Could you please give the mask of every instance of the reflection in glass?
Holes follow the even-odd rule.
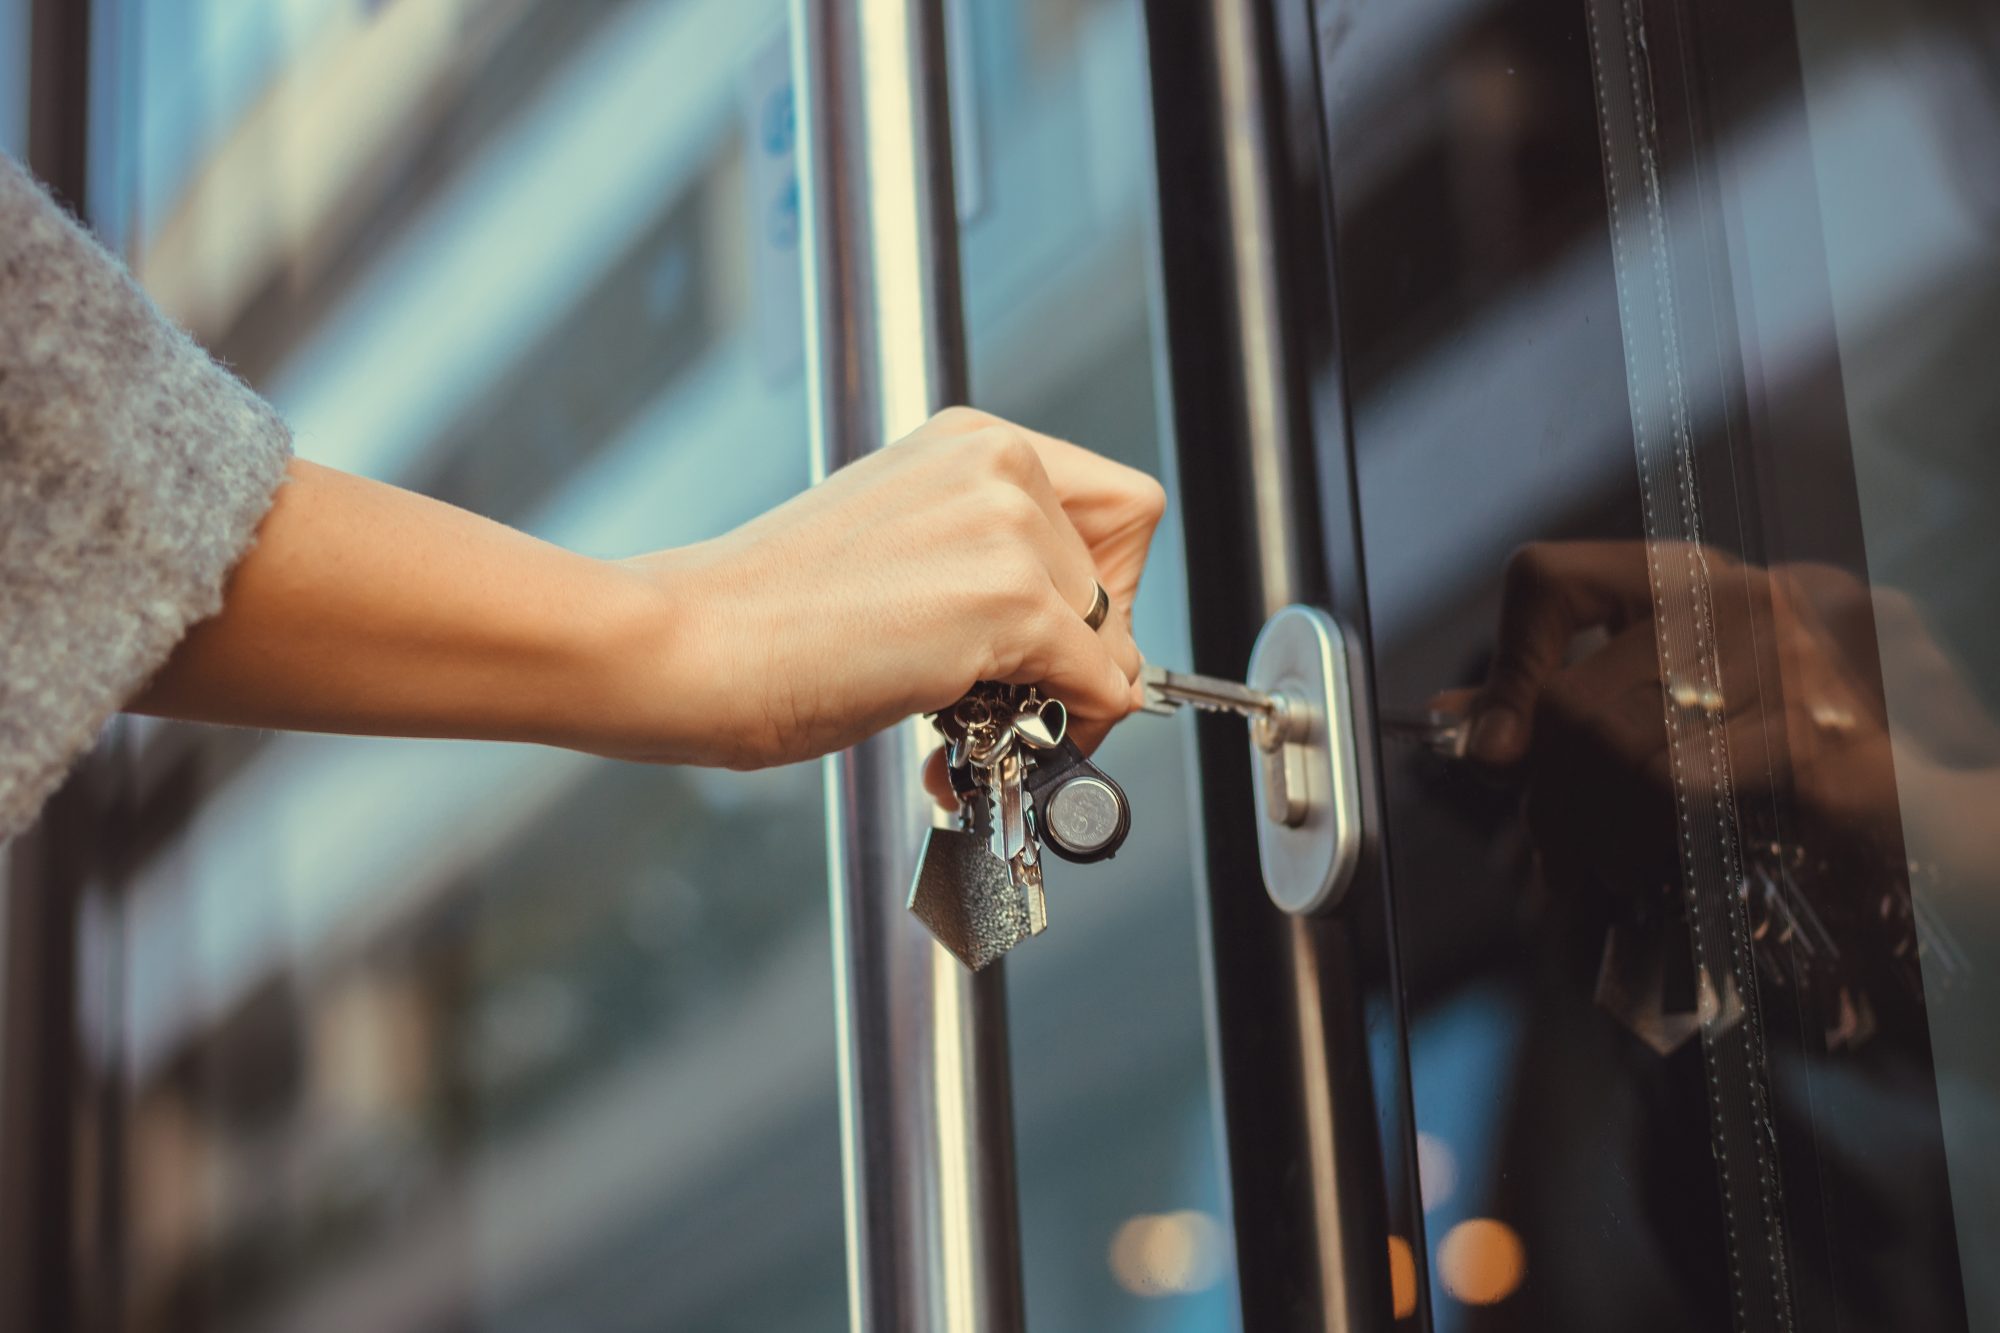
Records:
[[[1980,6],[1428,4],[1385,11],[1325,3],[1341,318],[1381,708],[1392,718],[1468,718],[1462,754],[1419,727],[1384,729],[1383,760],[1435,1324],[1447,1329],[2000,1328],[1991,1264],[2000,1098],[1988,977],[1997,963],[1991,818],[2000,782],[1989,536],[2000,492],[1987,458],[2000,407],[1987,372],[2000,274],[2000,219],[1985,169],[2000,142],[2000,33]]]

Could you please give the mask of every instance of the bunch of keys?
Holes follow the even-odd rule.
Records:
[[[1064,705],[1031,687],[982,682],[933,721],[946,740],[949,774],[960,805],[959,827],[932,829],[920,858],[908,905],[947,949],[974,970],[983,967],[1048,924],[1040,855],[1042,845],[1069,861],[1090,862],[1114,855],[1131,829],[1125,793],[1067,738]],[[1169,715],[1183,708],[1243,717],[1261,767],[1254,778],[1259,800],[1258,842],[1266,889],[1282,911],[1311,914],[1338,902],[1358,856],[1360,818],[1343,640],[1337,624],[1322,610],[1287,606],[1268,622],[1253,651],[1248,674],[1268,688],[1147,665],[1142,673],[1145,712]],[[1374,724],[1382,735],[1409,740],[1448,762],[1465,762],[1470,736],[1470,691],[1410,716],[1378,716]]]
[[[908,906],[948,950],[975,971],[1047,926],[1047,911],[1040,856],[1042,845],[1069,861],[1088,863],[1114,856],[1130,830],[1130,806],[1121,787],[1086,758],[1068,734],[1065,705],[1031,687],[982,681],[952,707],[932,719],[945,740],[948,772],[960,805],[959,827],[931,829],[919,860]]]

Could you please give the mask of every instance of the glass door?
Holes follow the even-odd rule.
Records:
[[[1214,1105],[1214,1075],[1200,962],[1202,880],[1189,813],[1199,775],[1180,724],[1138,716],[1112,735],[1097,758],[1133,801],[1134,832],[1115,860],[1078,867],[1049,858],[1050,928],[1006,960],[1024,1294],[1028,1329],[1128,1331],[1230,1328],[1237,1292]],[[959,32],[953,73],[968,351],[974,403],[1160,476],[1177,501],[1170,428],[1162,418],[1161,307],[1155,276],[1154,120],[1146,82],[1145,6],[1133,0],[970,0],[945,7]],[[1163,662],[1187,660],[1187,565],[1177,537],[1182,509],[1176,503],[1163,523],[1133,617],[1143,651]]]
[[[1320,97],[1337,411],[1312,419],[1320,462],[1341,502],[1298,496],[1324,523],[1331,577],[1362,570],[1371,732],[1408,1087],[1407,1118],[1385,1117],[1390,1228],[1412,1287],[1394,1313],[1439,1329],[2000,1329],[2000,1292],[1986,1258],[2000,1228],[2000,1067],[1994,1060],[2000,645],[1992,626],[1996,329],[2000,311],[2000,28],[1979,4],[1427,3],[1383,7],[1318,0],[1304,29]],[[1398,1222],[1393,1160],[1408,1143],[1421,1212]],[[1396,1105],[1394,1060],[1376,1063],[1381,1100]]]
[[[6,0],[0,6],[0,85],[6,89],[0,96],[0,149],[19,160],[25,157],[28,142],[29,0]]]
[[[115,1239],[96,1284],[115,1298],[104,1328],[232,1333],[281,1329],[838,1328],[846,1308],[821,775],[814,765],[743,775],[618,764],[534,747],[271,735],[148,725],[136,729],[115,893],[91,928],[90,1058],[113,1080],[94,1224]],[[128,240],[133,268],[163,307],[279,405],[306,457],[417,488],[592,554],[621,555],[714,535],[808,484],[795,233],[782,226],[788,143],[773,132],[789,71],[783,0],[487,4],[204,1],[130,7],[107,31],[129,43]]]
[[[58,1327],[256,1333],[266,1330],[837,1329],[848,1321],[824,782],[817,765],[753,774],[647,769],[539,749],[204,730],[139,721],[123,733],[115,795],[93,809],[107,871],[88,886],[75,1000],[90,1113],[72,1126],[83,1243],[48,1242],[80,1296]],[[112,228],[155,300],[285,412],[306,457],[417,488],[593,554],[625,554],[720,532],[808,483],[794,94],[783,0],[520,3],[193,0],[169,10],[122,4],[98,35],[114,68],[94,110]],[[1144,815],[1115,865],[1051,869],[1054,929],[1009,963],[1025,1296],[1032,1327],[1228,1328],[1236,1297],[1203,990],[1194,766],[1180,726],[1140,721],[1103,752]],[[1149,110],[1138,3],[951,5],[968,341],[975,402],[1154,471],[1170,471],[1161,403]],[[1169,527],[1138,612],[1150,652],[1186,659],[1185,569]]]

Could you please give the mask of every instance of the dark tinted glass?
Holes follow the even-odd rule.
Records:
[[[1426,2],[1319,6],[1335,205],[1339,310],[1374,642],[1390,864],[1397,903],[1432,1308],[1440,1329],[2000,1328],[2000,1286],[1984,1258],[2000,1235],[1995,967],[1999,963],[2000,635],[1993,630],[2000,437],[2000,26],[1973,1],[1655,4]]]

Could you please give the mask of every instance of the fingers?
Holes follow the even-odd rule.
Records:
[[[1510,560],[1506,569],[1496,651],[1475,717],[1469,748],[1473,757],[1492,766],[1507,766],[1519,761],[1527,754],[1537,700],[1548,679],[1563,667],[1575,633],[1598,624],[1614,628],[1650,612],[1651,600],[1645,546],[1636,542],[1556,542],[1523,546]]]
[[[989,454],[994,468],[1010,483],[1018,487],[1038,506],[1046,523],[1046,531],[1037,534],[1037,547],[1048,568],[1052,583],[1080,621],[1091,606],[1104,572],[1100,570],[1091,550],[1071,520],[1026,432],[1002,423],[976,437]],[[1132,635],[1128,615],[1109,614],[1097,631],[1129,681],[1137,677],[1143,661]]]
[[[1073,730],[1081,725],[1083,735],[1091,734],[1093,722],[1106,727],[1128,715],[1136,705],[1136,686],[1099,632],[1091,630],[1052,586],[1044,607],[1030,627],[1027,651],[1014,670],[1001,677],[1011,683],[1037,683],[1067,706]]]
[[[1068,705],[1079,744],[1089,749],[1138,704],[1136,682],[1144,662],[1131,629],[1131,607],[1152,539],[1165,508],[1165,493],[1152,477],[1079,447],[971,409],[951,408],[935,416],[927,432],[941,438],[948,451],[978,449],[988,471],[1031,499],[1043,522],[1031,531],[1021,528],[1048,574],[1049,604],[1024,625],[1022,637],[1001,655],[1001,679],[1038,684]],[[1083,621],[1101,583],[1112,606],[1096,630]]]
[[[1154,535],[1166,509],[1166,491],[1152,476],[1051,436],[1023,428],[1022,433],[1036,451],[1063,510],[1089,548],[1115,609],[1129,615]]]
[[[1144,703],[1144,686],[1135,681],[1130,686],[1123,712],[1116,718],[1084,717],[1073,718],[1067,733],[1086,756],[1093,754],[1104,741],[1117,721],[1141,710]]]
[[[1544,741],[1558,752],[1571,748],[1563,742],[1582,743],[1624,770],[1643,771],[1655,766],[1667,746],[1664,706],[1659,679],[1657,649],[1651,624],[1641,622],[1612,637],[1601,649],[1549,676],[1538,701],[1539,725],[1553,730],[1537,742],[1538,755]],[[1559,767],[1564,754],[1552,755]]]
[[[1149,474],[1069,442],[971,408],[955,407],[939,413],[925,430],[957,445],[977,435],[992,445],[1026,445],[1041,465],[1039,478],[1048,488],[1035,497],[1062,515],[1066,525],[1077,533],[1118,613],[1129,614],[1153,537],[1165,511],[1168,497],[1159,482]],[[1088,587],[1078,610],[1087,606]]]
[[[1048,571],[1063,599],[1080,619],[1091,608],[1104,573],[1057,495],[1038,451],[1021,435],[1026,454],[1020,463],[1018,483],[1041,508],[1052,534],[1052,545],[1048,550]],[[1096,631],[1128,680],[1135,682],[1144,661],[1132,636],[1132,618],[1115,605]],[[1106,585],[1106,596],[1110,596],[1110,586]]]

